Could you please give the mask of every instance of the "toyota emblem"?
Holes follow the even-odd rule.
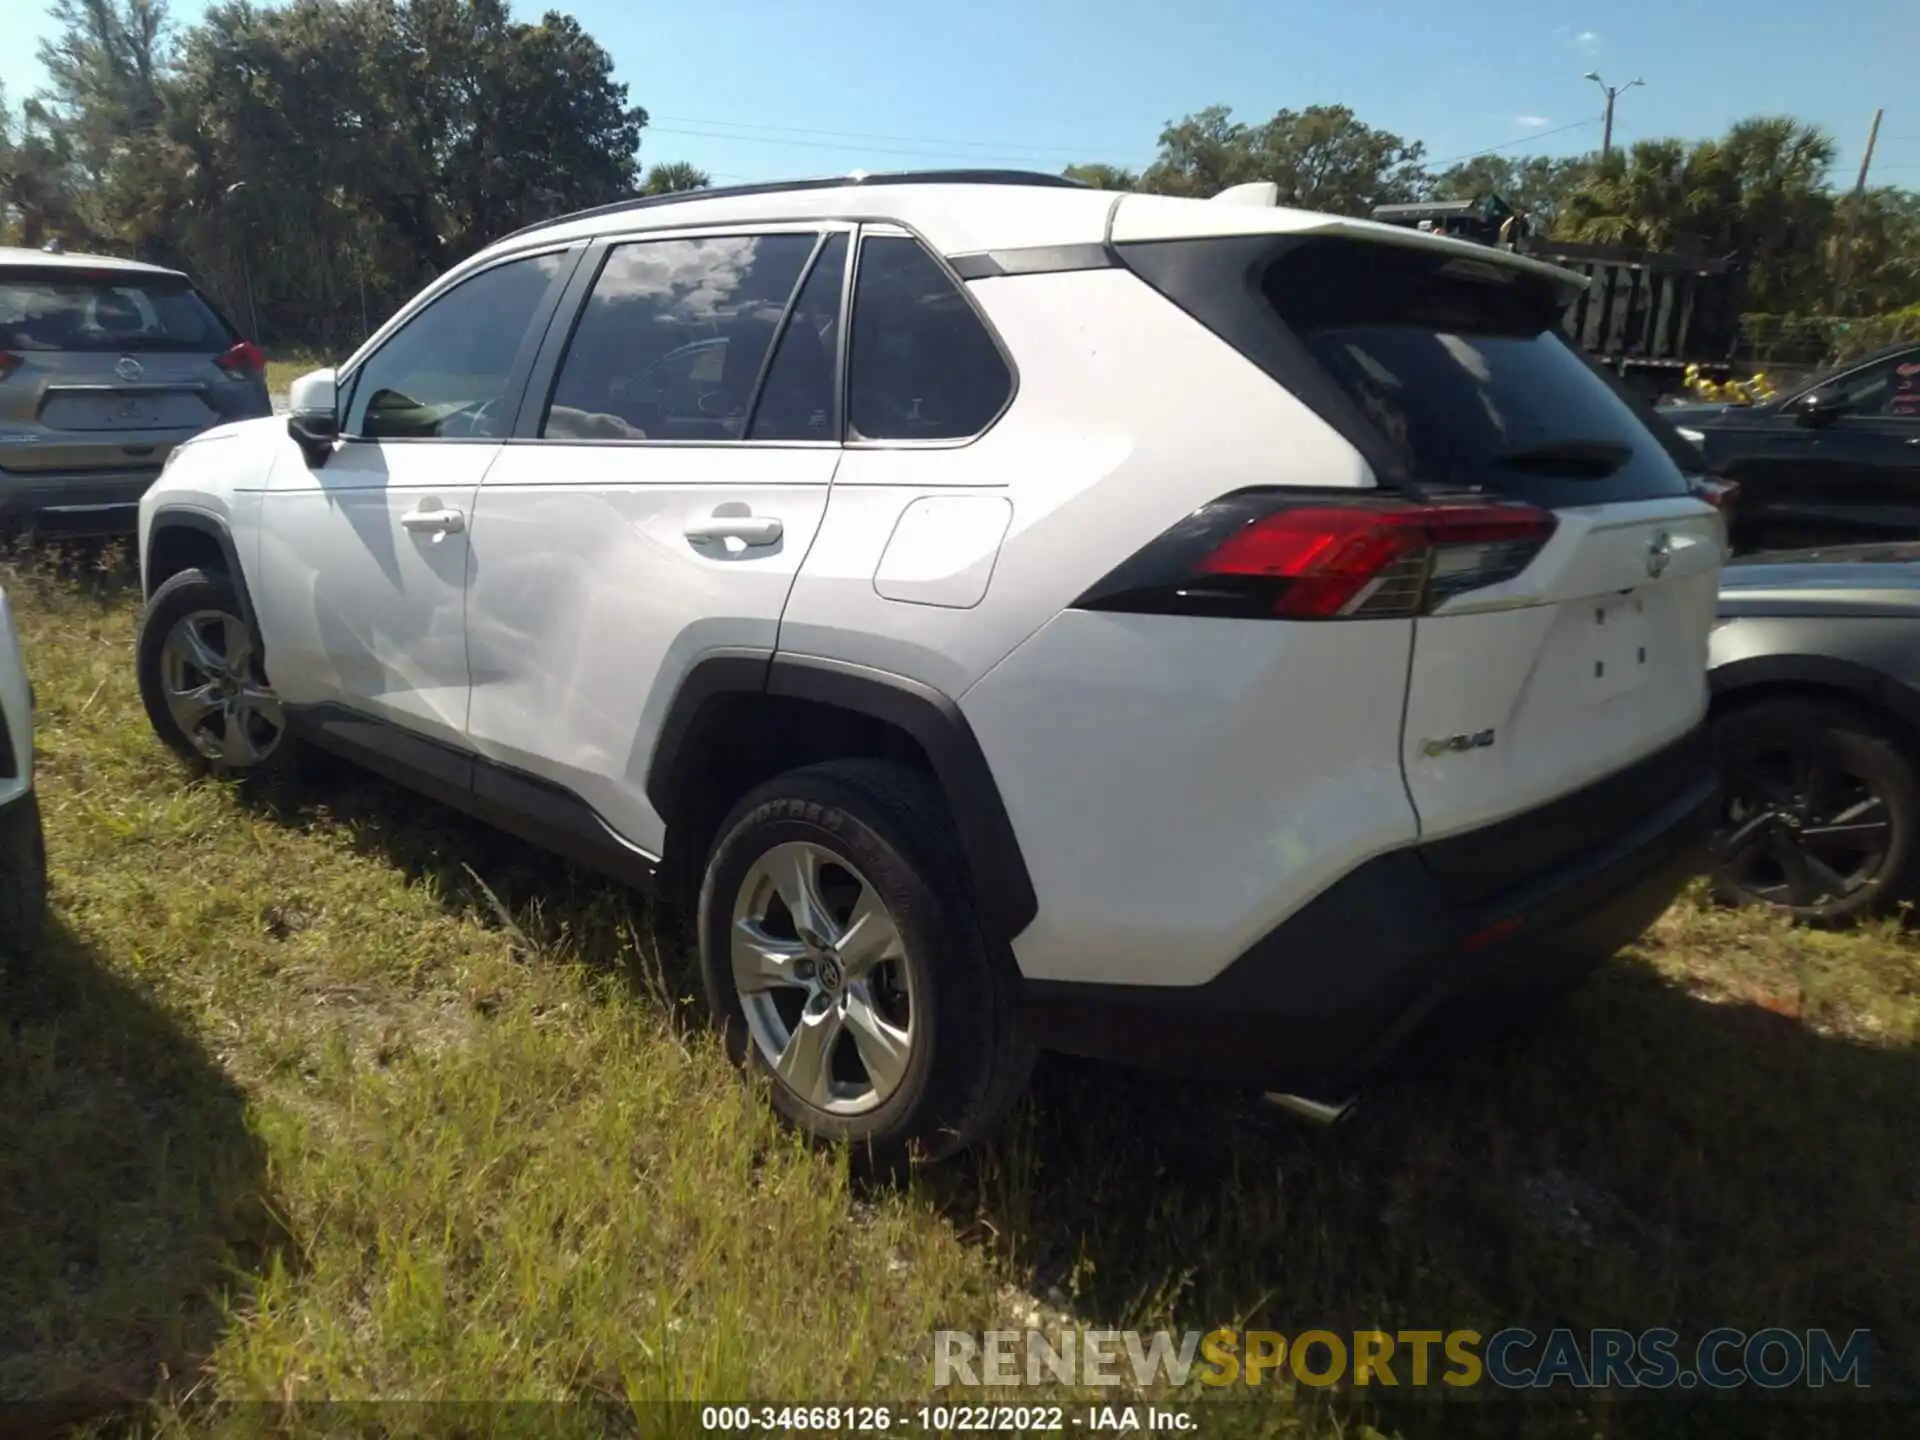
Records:
[[[123,356],[117,363],[115,367],[116,374],[124,381],[131,382],[139,380],[144,373],[143,366],[136,360],[130,356]]]
[[[1670,563],[1673,547],[1672,538],[1668,532],[1662,530],[1649,542],[1646,565],[1648,576],[1657,579],[1664,573]]]

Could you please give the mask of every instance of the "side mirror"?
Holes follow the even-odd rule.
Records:
[[[311,372],[296,379],[290,388],[287,426],[289,434],[301,447],[310,465],[323,465],[339,433],[335,369],[328,368]]]
[[[1785,408],[1802,425],[1815,427],[1829,424],[1852,408],[1846,397],[1838,388],[1821,387],[1794,398]]]

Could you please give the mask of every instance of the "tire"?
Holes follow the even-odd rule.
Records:
[[[767,1076],[776,1109],[790,1124],[822,1142],[850,1142],[857,1165],[890,1173],[911,1159],[942,1159],[980,1140],[1003,1116],[1028,1080],[1034,1056],[1021,1013],[1017,973],[1008,947],[986,932],[971,895],[964,863],[941,797],[921,774],[891,762],[850,760],[808,766],[763,783],[742,799],[723,823],[706,869],[698,906],[701,963],[711,1014],[735,1062]],[[821,917],[810,928],[784,901],[802,869],[811,869]],[[751,959],[736,979],[736,938],[749,958],[781,950],[777,966]],[[877,950],[860,939],[878,934],[900,942]],[[869,924],[877,900],[881,925]],[[800,1023],[812,1015],[817,1032]]]
[[[261,645],[230,580],[222,572],[187,569],[172,576],[157,588],[144,609],[136,645],[136,668],[142,700],[156,735],[197,770],[230,778],[266,778],[287,769],[292,751],[283,714],[260,666]],[[197,692],[207,707],[192,730],[183,717],[189,710],[169,697]],[[200,642],[200,661],[186,660],[182,633],[190,629]]]
[[[24,959],[36,949],[44,926],[46,893],[46,861],[43,831],[35,794],[30,791],[0,810],[0,963]]]
[[[1909,749],[1874,717],[1841,701],[1783,697],[1733,709],[1716,723],[1715,733],[1728,769],[1729,807],[1715,846],[1714,886],[1717,897],[1735,905],[1767,905],[1813,924],[1843,924],[1889,912],[1916,892],[1916,821],[1920,819],[1920,774]]]

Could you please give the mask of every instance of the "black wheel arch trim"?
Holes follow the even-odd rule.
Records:
[[[728,696],[754,692],[834,706],[893,726],[911,738],[927,756],[954,819],[962,849],[969,863],[981,912],[1001,939],[1010,940],[1030,925],[1039,908],[1031,877],[995,780],[977,739],[955,701],[939,690],[908,677],[862,665],[817,657],[727,650],[703,657],[687,672],[664,720],[645,777],[647,795],[668,826],[667,848],[671,856],[673,816],[684,812],[690,790],[699,780],[686,774],[685,759],[711,707]]]
[[[184,507],[162,508],[155,513],[148,530],[142,556],[143,598],[150,598],[158,583],[150,583],[152,574],[150,560],[157,539],[168,530],[190,530],[211,538],[217,545],[223,557],[226,576],[233,585],[245,619],[259,637],[259,631],[245,573],[230,530],[221,519],[202,510]]]
[[[1865,702],[1920,734],[1920,694],[1884,672],[1856,661],[1833,656],[1798,654],[1765,654],[1729,662],[1708,672],[1716,710],[1732,699],[1775,688],[1834,690],[1839,697]]]

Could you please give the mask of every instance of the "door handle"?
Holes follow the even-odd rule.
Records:
[[[459,509],[450,507],[434,509],[417,509],[402,516],[400,521],[405,529],[416,532],[435,532],[436,538],[448,534],[459,533],[464,530],[464,515]]]
[[[783,533],[783,524],[778,518],[743,515],[718,515],[688,525],[684,532],[687,539],[696,543],[737,539],[750,547],[771,545],[779,540]]]

